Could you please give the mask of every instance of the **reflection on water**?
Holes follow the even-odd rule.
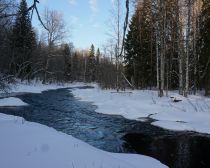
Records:
[[[181,133],[175,136],[157,136],[155,137],[142,134],[128,134],[124,136],[124,138],[127,142],[128,147],[129,146],[137,152],[142,154],[151,156],[155,158],[156,158],[172,168],[210,168],[210,137],[195,136],[191,133]]]
[[[112,152],[129,153],[137,153],[147,155],[156,158],[165,164],[173,168],[210,168],[210,138],[198,136],[192,133],[180,133],[164,130],[153,126],[148,123],[128,120],[118,116],[112,116],[95,113],[96,107],[87,102],[81,102],[74,98],[72,94],[69,93],[68,89],[61,89],[57,90],[44,92],[41,94],[32,94],[18,95],[18,97],[31,106],[12,108],[0,108],[0,112],[24,117],[26,120],[43,124],[54,128],[59,131],[72,135],[100,149]]]

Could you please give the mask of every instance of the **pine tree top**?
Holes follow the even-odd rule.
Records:
[[[89,53],[89,57],[95,57],[95,48],[93,44],[92,43]]]

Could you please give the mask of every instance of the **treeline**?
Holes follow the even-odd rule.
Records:
[[[65,42],[67,30],[64,20],[59,12],[46,9],[41,16],[41,22],[44,32],[40,35],[34,30],[31,21],[33,15],[29,9],[26,0],[21,0],[19,4],[9,0],[0,0],[0,81],[4,81],[9,82],[11,77],[27,80],[38,79],[44,83],[53,82],[79,81],[88,82],[97,82],[104,88],[108,88],[123,89],[127,86],[134,87],[138,89],[145,88],[158,88],[159,96],[167,95],[169,90],[174,89],[178,89],[181,95],[187,96],[190,92],[195,94],[198,90],[205,90],[205,95],[209,95],[210,84],[210,0],[136,0],[135,11],[131,19],[125,40],[125,44],[121,37],[120,24],[116,24],[116,39],[112,40],[104,49],[103,54],[92,45],[89,50],[76,50],[71,42]],[[120,1],[117,0],[117,18],[116,23],[119,23],[120,15]],[[0,85],[5,87],[7,85],[1,84]]]
[[[196,93],[197,90],[205,89],[205,95],[209,95],[210,85],[210,15],[210,0],[143,0],[136,2],[135,12],[131,20],[125,43],[125,69],[127,78],[138,88],[157,87],[159,91],[159,96],[163,96],[169,89],[179,89],[180,94],[186,96],[190,93]]]
[[[91,82],[97,82],[101,83],[101,87],[108,88],[114,87],[115,83],[115,66],[111,61],[111,60],[101,53],[98,48],[96,52],[93,44],[89,50],[76,50],[71,42],[65,42],[65,38],[67,35],[67,29],[61,14],[59,12],[47,9],[44,12],[41,16],[43,27],[43,31],[40,37],[31,24],[32,14],[27,5],[27,0],[21,0],[19,5],[13,1],[7,0],[0,0],[0,74],[0,88],[2,89],[6,87],[5,83],[10,81],[6,80],[12,77],[16,79],[27,80],[29,81],[35,79],[41,80],[44,84],[50,82],[70,82],[74,81]]]

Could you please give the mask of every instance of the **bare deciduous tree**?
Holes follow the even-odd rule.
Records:
[[[66,34],[66,30],[65,25],[62,14],[56,11],[52,10],[46,9],[43,16],[43,22],[46,27],[45,32],[46,30],[47,37],[48,49],[48,53],[45,57],[44,62],[44,76],[43,83],[46,83],[48,73],[49,74],[53,75],[51,74],[53,73],[48,71],[49,65],[49,61],[54,58],[58,56],[58,55],[53,54],[53,48],[60,44],[64,38]]]

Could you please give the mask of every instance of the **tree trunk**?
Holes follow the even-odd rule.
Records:
[[[165,1],[162,1],[161,3],[161,7],[163,15],[162,21],[161,40],[161,46],[160,61],[160,97],[163,97],[164,95],[165,79],[165,58],[166,48],[165,44],[166,46],[165,39],[166,41],[165,37],[166,23],[166,10]]]
[[[159,72],[159,54],[158,39],[158,31],[157,29],[156,36],[156,64],[157,78],[157,88],[159,91],[160,87],[160,82],[159,84],[160,80],[159,77],[160,79],[159,75],[160,77]],[[160,92],[158,95],[160,96]],[[158,29],[158,27],[155,28]]]
[[[189,88],[189,57],[190,47],[189,43],[190,37],[191,19],[191,0],[188,0],[188,4],[187,6],[188,10],[187,19],[188,21],[187,22],[186,37],[186,74],[185,85],[185,89],[184,96],[186,97],[188,96]]]

